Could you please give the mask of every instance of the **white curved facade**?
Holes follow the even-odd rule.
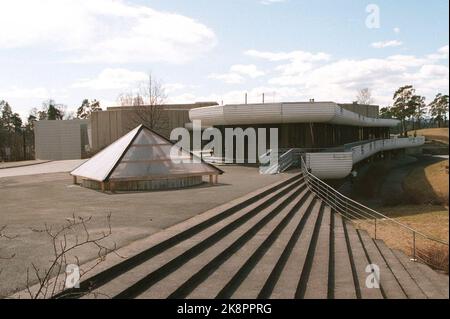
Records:
[[[372,118],[363,116],[353,112],[346,110],[334,102],[299,102],[295,103],[277,103],[255,104],[221,105],[196,108],[189,110],[190,121],[201,120],[202,126],[226,125],[259,124],[292,123],[325,123],[366,127],[391,127],[396,126],[399,122],[399,120]]]
[[[306,153],[305,160],[306,166],[310,169],[312,174],[321,179],[338,179],[343,178],[350,174],[352,170],[353,165],[352,152],[336,152],[334,153]]]
[[[422,146],[425,142],[425,138],[421,136],[419,137],[398,138],[379,140],[352,147],[350,151],[344,152],[322,153],[307,153],[306,155],[305,162],[307,166],[316,177],[323,179],[338,179],[346,177],[351,173],[353,165],[381,151],[386,151],[396,149]]]

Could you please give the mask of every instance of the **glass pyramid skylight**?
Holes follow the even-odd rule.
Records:
[[[223,171],[210,164],[204,162],[197,158],[193,161],[195,155],[176,146],[170,141],[144,126],[140,125],[119,139],[71,172],[71,175],[101,182],[107,181],[146,180],[179,176],[217,175],[223,173]]]

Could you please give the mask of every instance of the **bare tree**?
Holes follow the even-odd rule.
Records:
[[[356,95],[357,103],[360,104],[365,105],[369,105],[373,103],[372,95],[370,89],[368,88],[364,88],[359,90],[357,96]]]
[[[18,236],[7,235],[5,231],[7,227],[6,225],[2,225],[4,226],[0,226],[0,241],[5,240],[11,240],[17,237]],[[13,253],[6,254],[0,251],[0,261],[5,260],[9,260],[15,257],[15,254]],[[4,269],[0,268],[0,278]],[[0,299],[7,297],[1,294],[0,295]]]
[[[143,124],[149,128],[161,132],[165,131],[168,127],[168,123],[164,116],[164,107],[167,97],[163,85],[158,79],[154,79],[150,73],[148,76],[148,82],[143,83],[136,89],[128,93],[121,94],[118,99],[121,106],[132,106],[134,109],[134,114],[130,129],[140,124]]]
[[[68,277],[66,272],[68,264],[73,264],[77,266],[80,271],[78,281],[99,264],[104,261],[107,255],[112,252],[119,256],[116,251],[116,243],[109,247],[103,242],[106,238],[110,237],[112,233],[110,219],[111,221],[111,214],[107,214],[107,230],[100,233],[99,235],[93,236],[87,227],[91,217],[86,218],[74,215],[66,220],[64,225],[55,230],[46,224],[43,229],[31,229],[35,232],[47,234],[51,242],[53,251],[53,255],[49,268],[41,269],[33,263],[27,270],[27,280],[26,285],[28,294],[31,299],[42,299],[54,297],[58,293],[64,290]],[[93,264],[86,269],[81,269],[79,258],[75,255],[76,251],[85,246],[90,246],[97,250],[97,258]],[[37,281],[36,286],[31,283]],[[81,235],[77,234],[81,231]]]
[[[5,231],[7,227],[6,225],[2,225],[4,226],[0,226],[0,240],[3,239],[11,240],[17,237],[18,236],[7,235],[5,232]],[[0,254],[0,259],[10,259],[14,258],[15,254],[11,254],[7,255]],[[1,270],[0,268],[0,272],[1,274]]]

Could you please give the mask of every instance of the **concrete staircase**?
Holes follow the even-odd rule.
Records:
[[[441,274],[422,264],[413,262],[400,251],[391,250],[381,241],[372,239],[365,231],[357,230],[312,194],[308,190],[301,174],[295,176],[222,206],[176,226],[151,240],[146,248],[129,258],[98,272],[82,282],[80,289],[66,291],[55,297],[109,298],[362,298],[448,298],[449,277]],[[369,274],[365,271],[369,264],[376,264],[380,270],[380,288],[366,288],[366,279]]]

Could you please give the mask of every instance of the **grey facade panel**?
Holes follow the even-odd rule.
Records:
[[[81,159],[84,152],[84,145],[86,138],[82,138],[86,133],[82,131],[87,129],[87,125],[89,124],[89,120],[45,120],[35,122],[35,155],[36,159],[47,160],[56,160]]]
[[[341,104],[337,104],[347,110],[367,117],[374,118],[378,118],[379,116],[379,106],[377,105],[364,105],[356,103],[345,103]]]

